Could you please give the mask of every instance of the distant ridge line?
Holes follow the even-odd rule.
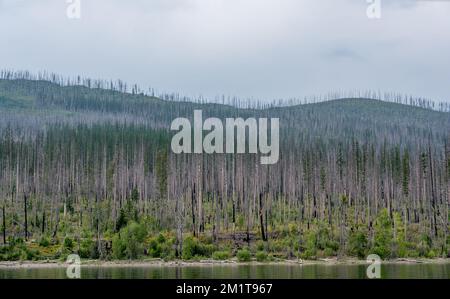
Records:
[[[0,71],[0,80],[11,80],[45,81],[63,87],[74,87],[78,86],[93,89],[101,89],[134,95],[138,95],[158,98],[162,100],[174,102],[189,102],[199,104],[217,104],[228,105],[240,109],[256,109],[260,110],[273,108],[290,107],[308,104],[322,103],[331,101],[349,99],[372,100],[377,100],[385,102],[401,104],[426,109],[443,112],[450,112],[450,103],[440,101],[436,101],[422,97],[416,97],[399,93],[364,90],[344,91],[335,91],[327,93],[323,95],[300,98],[280,99],[276,99],[269,102],[258,99],[252,98],[243,99],[235,96],[224,96],[217,97],[213,100],[200,96],[195,98],[181,95],[175,92],[170,93],[164,92],[159,92],[155,89],[151,87],[145,90],[136,84],[128,84],[120,79],[114,80],[94,79],[78,75],[74,77],[65,76],[55,73],[43,71],[36,74],[26,71],[6,70],[4,69]]]

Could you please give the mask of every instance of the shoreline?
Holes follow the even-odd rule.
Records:
[[[367,261],[358,259],[348,258],[339,259],[335,258],[327,258],[329,259],[309,260],[284,260],[269,262],[259,262],[255,261],[247,262],[239,262],[234,259],[221,261],[213,260],[187,261],[165,261],[157,259],[153,260],[139,260],[111,261],[89,260],[81,260],[81,267],[121,268],[146,267],[189,267],[212,266],[232,266],[255,265],[274,265],[297,266],[323,265],[327,266],[346,265],[365,265],[369,264]],[[71,264],[56,260],[50,260],[46,261],[6,261],[0,262],[0,270],[11,269],[32,269],[55,268],[64,268]],[[411,259],[401,258],[399,259],[387,260],[380,262],[384,264],[450,264],[450,258],[424,259]]]

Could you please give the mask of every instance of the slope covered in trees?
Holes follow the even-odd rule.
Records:
[[[368,99],[344,99],[285,107],[237,108],[231,105],[188,102],[145,95],[133,87],[131,93],[125,93],[121,85],[101,86],[63,85],[48,81],[7,78],[0,80],[0,195],[2,243],[0,259],[23,259],[63,257],[71,252],[78,252],[82,257],[105,258],[135,258],[142,256],[189,259],[198,256],[221,258],[246,255],[246,248],[259,259],[298,256],[306,258],[339,255],[363,256],[375,252],[385,258],[404,256],[447,256],[449,252],[450,156],[450,114],[411,105]],[[195,109],[202,109],[204,117],[278,117],[280,121],[280,160],[276,165],[260,165],[258,155],[175,155],[170,150],[170,122],[179,116],[191,118]]]

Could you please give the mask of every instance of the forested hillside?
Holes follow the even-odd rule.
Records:
[[[299,257],[352,256],[364,257],[375,252],[384,258],[449,256],[450,252],[449,222],[450,188],[450,112],[442,112],[420,107],[418,100],[410,100],[411,105],[361,98],[343,99],[284,107],[237,108],[231,105],[198,103],[145,95],[134,86],[129,94],[122,85],[100,86],[81,84],[63,85],[51,81],[9,78],[0,79],[0,195],[2,243],[0,260],[59,258],[76,251],[84,258],[122,259],[146,256],[165,259],[210,257],[224,259],[236,255],[243,261],[254,254],[258,260]],[[280,161],[273,166],[260,165],[257,154],[174,155],[170,149],[171,135],[170,124],[177,116],[192,118],[194,109],[202,109],[204,117],[276,117],[280,119]]]

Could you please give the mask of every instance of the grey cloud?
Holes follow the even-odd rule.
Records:
[[[348,48],[343,47],[340,47],[333,49],[328,53],[331,58],[340,59],[352,59],[361,60],[362,58],[359,54],[352,50]]]
[[[201,94],[212,98],[221,94],[266,99],[300,97],[326,93],[333,90],[373,89],[398,92],[450,101],[447,87],[450,76],[450,30],[450,1],[395,1],[382,0],[382,20],[369,20],[366,15],[367,2],[363,0],[140,0],[131,1],[111,0],[82,0],[82,19],[70,20],[65,16],[66,0],[0,0],[0,67],[35,71],[48,70],[67,75],[81,74],[104,79],[123,79],[129,82],[194,96]]]

